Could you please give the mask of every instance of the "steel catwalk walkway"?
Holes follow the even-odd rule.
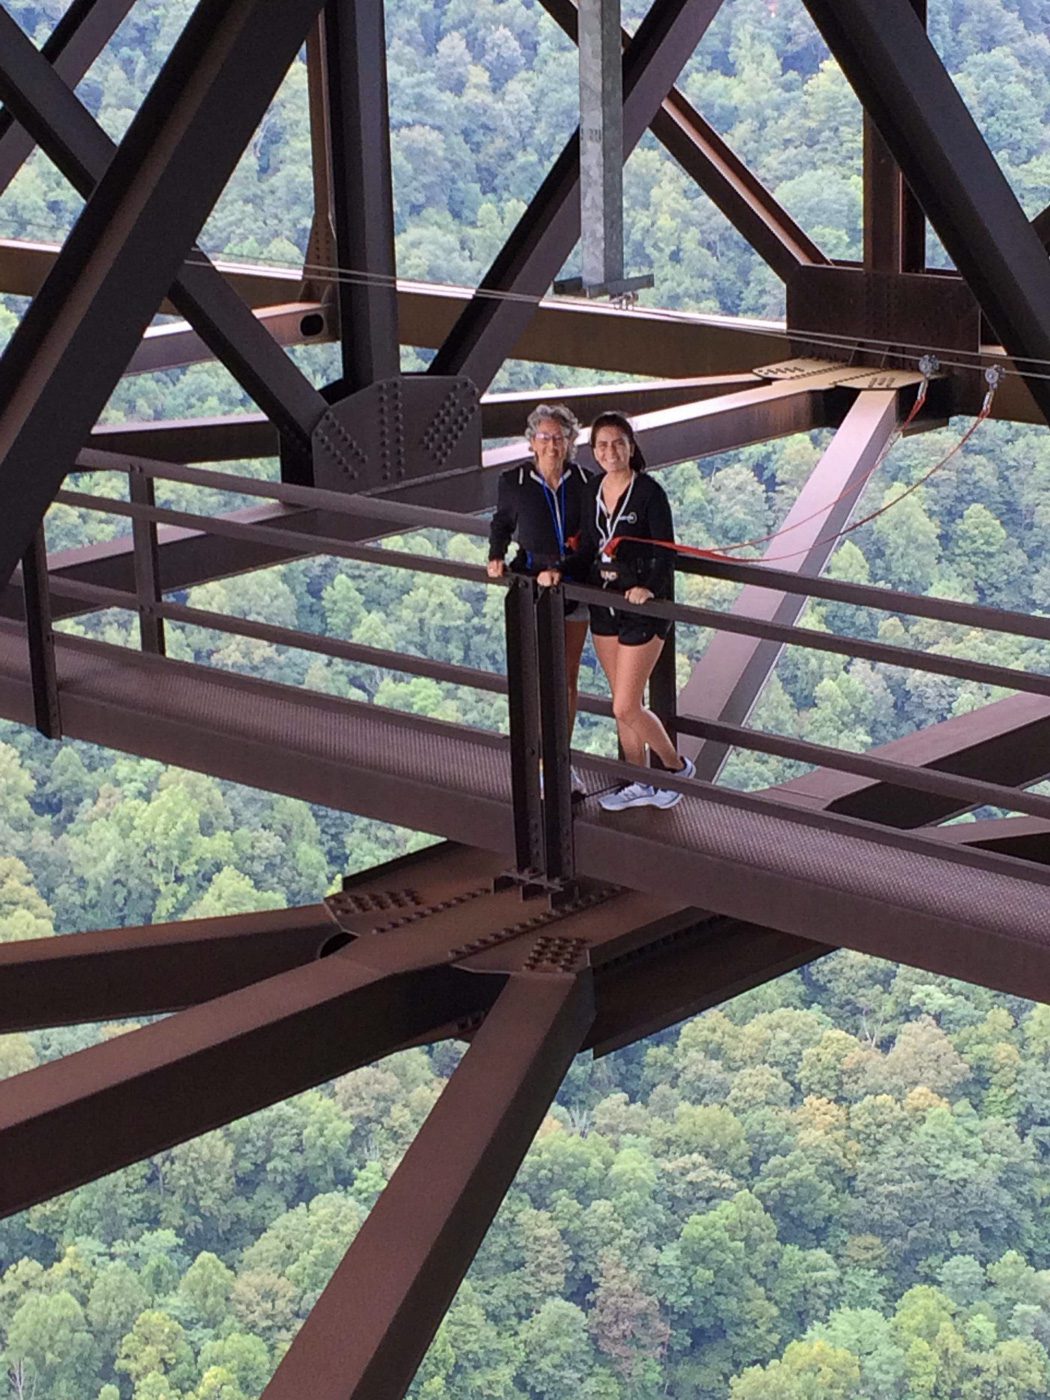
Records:
[[[648,809],[609,816],[592,801],[583,802],[574,823],[580,874],[832,946],[846,946],[1028,997],[1050,999],[1050,872],[1016,859],[935,843],[929,838],[712,787],[665,813]],[[511,858],[514,848],[508,744],[496,735],[58,634],[55,651],[66,735],[389,822],[409,825]],[[32,699],[24,639],[10,624],[0,626],[0,715],[17,722],[32,723]],[[610,782],[600,763],[581,755],[576,759],[592,791]]]

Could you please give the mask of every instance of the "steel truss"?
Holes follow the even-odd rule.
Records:
[[[914,346],[945,346],[966,366],[938,381],[915,431],[979,406],[983,363],[1050,361],[1049,211],[1029,225],[924,33],[925,0],[805,0],[866,110],[864,262],[834,266],[673,85],[719,8],[719,0],[656,0],[623,54],[625,156],[649,129],[788,287],[785,327],[543,301],[578,236],[579,142],[570,140],[477,290],[423,287],[396,281],[382,5],[349,0],[201,0],[122,143],[115,147],[73,93],[132,0],[74,0],[40,52],[0,6],[0,195],[37,144],[88,202],[63,248],[0,243],[0,289],[34,297],[0,364],[0,712],[56,737],[65,732],[389,819],[411,802],[418,826],[463,841],[356,878],[322,907],[0,946],[0,1031],[173,1011],[168,1019],[0,1085],[0,1211],[14,1211],[409,1044],[457,1035],[471,1048],[267,1390],[272,1400],[402,1395],[575,1052],[605,1052],[810,960],[840,942],[1028,996],[1050,997],[1050,967],[1039,931],[1050,896],[1050,802],[1023,789],[1045,776],[1050,686],[1045,677],[811,633],[797,624],[809,596],[1048,638],[1045,621],[820,579],[858,488],[915,397]],[[653,383],[578,391],[581,417],[617,402],[632,412],[654,467],[820,427],[836,434],[785,522],[796,557],[781,568],[711,561],[684,567],[745,585],[730,613],[660,605],[678,625],[713,625],[718,633],[677,703],[666,673],[654,679],[653,701],[713,779],[730,745],[811,762],[811,775],[755,798],[688,782],[679,827],[614,829],[571,810],[559,677],[562,595],[515,588],[506,599],[512,742],[206,672],[165,660],[165,628],[187,621],[502,693],[506,678],[209,614],[170,601],[173,589],[321,551],[369,561],[379,535],[424,524],[475,532],[511,451],[481,444],[516,433],[523,397],[487,392],[510,356],[649,375]],[[787,642],[1012,687],[1012,697],[860,757],[755,732],[745,722]],[[302,43],[308,43],[316,209],[305,274],[213,264],[193,242]],[[97,418],[121,376],[212,357],[224,363],[261,411],[231,420],[99,428]],[[218,518],[156,508],[156,479],[229,487],[230,479],[186,464],[281,453],[281,484],[241,483],[259,505]],[[121,514],[130,524],[123,540],[47,558],[41,522],[54,500]],[[54,634],[52,620],[115,605],[138,616],[139,654]],[[341,379],[319,393],[284,351],[318,339],[340,341]],[[1039,422],[1050,408],[1045,381],[1034,375],[997,395],[997,415]],[[127,502],[62,490],[73,468],[127,472]],[[978,803],[999,803],[1023,815],[943,829],[935,823]],[[928,274],[923,250],[926,220],[950,251],[960,275]],[[443,756],[435,773],[389,760],[408,734]],[[202,724],[198,709],[237,695],[241,728]],[[401,343],[437,349],[428,375],[400,374]],[[382,561],[466,578],[469,569],[381,551]],[[775,831],[765,862],[752,869],[741,854],[758,833]],[[576,37],[572,0],[543,0],[554,22]],[[807,853],[809,879],[777,863],[779,849]],[[907,887],[898,920],[884,918],[889,891]],[[588,781],[606,782],[618,767],[591,760]],[[865,877],[834,864],[862,849]],[[310,735],[349,735],[340,756]],[[367,281],[328,280],[340,267],[363,271]],[[349,750],[366,730],[372,763]],[[150,327],[161,308],[183,322]]]

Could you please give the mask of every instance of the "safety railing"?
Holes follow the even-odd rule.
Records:
[[[570,759],[565,676],[564,613],[566,600],[608,606],[608,593],[575,582],[544,590],[524,578],[490,581],[482,567],[341,538],[330,532],[341,518],[372,534],[428,528],[485,537],[488,525],[477,517],[365,496],[353,496],[91,451],[78,460],[78,471],[120,471],[130,477],[127,501],[66,489],[57,500],[72,507],[128,518],[132,527],[133,593],[64,576],[55,586],[89,610],[118,608],[137,613],[142,650],[164,655],[166,622],[197,626],[508,697],[517,865],[547,887],[567,884],[574,876]],[[165,525],[265,547],[292,557],[320,554],[507,589],[505,624],[507,657],[506,675],[209,611],[165,598],[157,527]],[[1050,820],[1050,798],[1002,784],[904,764],[718,720],[675,714],[675,647],[670,640],[650,685],[650,702],[669,731],[945,798],[958,810],[984,804]],[[617,607],[684,626],[699,627],[1050,698],[1050,675],[692,605],[654,600],[639,606],[618,597]],[[802,577],[766,566],[709,559],[677,559],[677,570],[745,585],[1050,642],[1050,619],[831,579]],[[52,737],[61,734],[61,699],[54,660],[47,573],[41,536],[23,563],[22,578],[37,726]],[[171,481],[269,501],[279,508],[264,524],[155,504],[155,482]],[[659,785],[688,794],[729,794],[715,785],[662,772]],[[635,772],[619,761],[583,755],[586,764],[615,781],[629,781]],[[582,693],[579,709],[608,717],[611,703],[599,695]],[[305,531],[299,515],[316,511]]]

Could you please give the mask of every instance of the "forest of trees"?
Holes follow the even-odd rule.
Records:
[[[1022,1400],[1050,1394],[1050,1011],[843,951],[607,1060],[577,1062],[415,1383],[420,1400]],[[0,1223],[0,1391],[23,1400],[254,1400],[456,1063],[457,1046],[407,1052]],[[0,941],[314,902],[346,871],[364,869],[430,838],[4,724],[0,726]],[[406,276],[469,284],[484,270],[575,123],[575,51],[535,0],[387,0],[399,270]],[[680,86],[832,257],[857,256],[861,239],[860,110],[797,0],[727,0]],[[1045,431],[988,423],[951,465],[836,551],[832,575],[1033,612],[1050,609],[1050,449]],[[179,595],[200,607],[497,671],[504,665],[499,591],[318,557]],[[1050,203],[1050,0],[930,0],[930,33],[1029,214]],[[627,268],[655,272],[654,304],[753,315],[782,314],[783,288],[666,155],[647,137],[627,165]],[[787,650],[751,721],[759,727],[860,751],[992,699],[981,686],[795,650]],[[296,64],[200,240],[212,252],[298,266],[309,235],[311,186],[304,68]],[[681,538],[700,544],[753,538],[777,524],[829,437],[819,432],[663,471]],[[222,634],[171,626],[172,656],[489,728],[506,723],[501,699]],[[79,91],[112,136],[119,137],[191,7],[190,0],[140,0]],[[1050,657],[1035,643],[823,603],[807,610],[806,624],[1042,671]],[[106,412],[110,419],[185,418],[249,408],[228,374],[205,366],[124,381]],[[0,237],[59,240],[80,203],[46,161],[34,156],[0,202]],[[869,509],[895,497],[958,440],[964,424],[899,443],[863,498]],[[0,1037],[2,1077],[130,1028],[121,1024]],[[81,544],[125,527],[56,506],[47,523],[52,549]],[[547,390],[592,377],[557,366],[508,363],[500,387]],[[777,759],[734,753],[723,780],[753,789],[797,771]],[[66,0],[3,0],[30,34],[42,41]],[[61,625],[133,645],[129,617],[115,612]],[[478,540],[430,532],[411,547],[476,560]],[[679,598],[725,606],[734,590],[690,577]],[[196,488],[167,487],[160,499],[212,510],[215,497]],[[332,350],[296,352],[318,383],[334,375]],[[684,627],[677,642],[683,678],[707,639]],[[583,721],[581,746],[611,752],[608,724]],[[23,303],[0,298],[0,344],[15,325]],[[121,479],[97,474],[91,489],[116,495]],[[275,471],[265,462],[232,465],[248,475]],[[602,689],[591,657],[583,684]]]

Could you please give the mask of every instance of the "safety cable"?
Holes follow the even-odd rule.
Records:
[[[779,555],[766,555],[744,559],[725,551],[746,547],[743,543],[707,548],[687,545],[674,541],[656,540],[624,535],[615,537],[606,545],[606,552],[614,558],[620,543],[633,542],[669,550],[690,557],[703,558],[735,563],[774,564],[803,557],[823,545],[832,544],[893,509],[951,461],[989,416],[996,391],[1004,376],[999,367],[990,367],[985,375],[988,386],[980,411],[963,435],[941,459],[891,501],[835,532],[813,542],[808,548]],[[914,415],[914,410],[880,454],[878,459],[859,484],[864,485],[886,458],[890,449],[899,440],[904,428]],[[751,543],[762,543],[772,540],[806,522],[800,521]],[[823,509],[828,509],[844,497],[844,492]],[[811,520],[825,511],[818,510],[805,519]]]
[[[747,324],[724,313],[704,313],[660,307],[644,307],[640,314],[655,315],[674,324],[696,324],[698,319],[724,322],[725,328],[741,334],[791,341],[828,350],[900,355],[901,351],[926,351],[936,355],[943,367],[966,371],[983,370],[989,357],[985,352],[808,330],[791,331],[774,325]],[[214,266],[217,259],[230,268],[239,266],[262,273],[287,267],[301,273],[307,279],[333,285],[397,287],[400,279],[393,275],[324,264],[274,261],[263,264],[218,251],[210,254],[201,249],[203,256],[195,257],[192,252],[185,261],[194,266]],[[464,302],[477,298],[539,307],[542,303],[596,308],[596,302],[579,298],[515,292],[480,286],[474,288],[428,280],[419,285],[444,291],[465,293]],[[1011,356],[1012,367],[998,366],[1004,374],[1026,379],[1050,380],[1050,358]],[[23,222],[21,228],[54,236],[55,230]],[[1033,368],[1016,369],[1016,364],[1044,367],[1045,374]]]

